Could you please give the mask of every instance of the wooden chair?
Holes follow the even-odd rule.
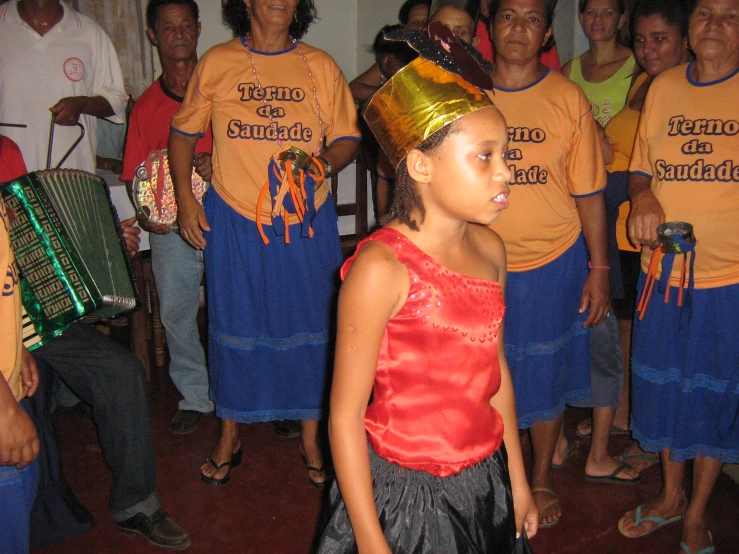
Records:
[[[368,233],[368,218],[367,213],[368,207],[367,184],[367,166],[363,155],[361,151],[355,163],[355,202],[343,203],[338,199],[339,175],[332,175],[331,180],[331,190],[336,210],[338,216],[354,216],[354,232],[340,236],[342,252],[345,258],[353,253],[357,245]]]
[[[146,373],[147,381],[151,382],[152,370],[160,370],[164,367],[166,360],[166,344],[164,331],[159,314],[159,303],[152,270],[150,252],[140,253],[134,257],[133,264],[138,292],[143,305],[129,316],[130,342],[130,347],[144,367]]]

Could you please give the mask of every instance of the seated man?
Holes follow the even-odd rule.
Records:
[[[76,136],[76,131],[64,127],[82,121],[87,131],[85,138],[66,160],[64,167],[94,171],[97,136],[97,117],[108,117],[114,122],[122,122],[128,97],[123,89],[123,79],[115,51],[109,37],[93,20],[77,12],[59,0],[13,0],[0,6],[0,62],[0,118],[14,123],[22,113],[28,129],[12,129],[29,170],[37,170],[46,167],[50,111],[59,127],[55,131],[53,164]],[[34,355],[46,361],[58,376],[74,393],[91,406],[105,460],[112,471],[114,480],[110,497],[110,514],[120,532],[142,535],[155,546],[175,550],[187,548],[190,543],[187,533],[172,521],[162,509],[155,491],[155,456],[150,422],[144,369],[133,354],[86,324],[76,323],[60,336],[34,351]],[[129,248],[136,251],[139,231],[130,220],[122,224]]]
[[[77,322],[61,335],[35,350],[34,355],[42,363],[48,363],[61,380],[79,397],[92,407],[92,416],[97,428],[104,459],[114,475],[109,504],[110,515],[122,533],[143,535],[154,546],[174,550],[186,549],[190,543],[188,534],[163,511],[155,490],[156,466],[153,438],[149,416],[148,393],[144,370],[137,358],[128,350],[87,324]]]

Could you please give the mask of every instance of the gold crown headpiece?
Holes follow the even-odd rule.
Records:
[[[429,33],[406,30],[385,35],[389,40],[406,40],[420,55],[415,60],[400,70],[376,92],[366,107],[363,116],[392,165],[396,168],[409,152],[434,133],[467,114],[494,105],[487,91],[493,88],[488,69],[473,48],[458,40],[448,29],[438,22],[429,24]]]

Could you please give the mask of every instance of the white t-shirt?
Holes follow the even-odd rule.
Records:
[[[29,171],[46,168],[51,118],[50,108],[63,98],[74,96],[101,96],[107,99],[116,114],[107,119],[115,123],[123,123],[128,96],[125,91],[119,62],[111,40],[97,23],[61,2],[64,12],[63,19],[42,37],[20,18],[17,7],[18,0],[12,0],[0,7],[0,122],[27,124],[27,128],[2,127],[2,132],[19,145]],[[83,114],[79,119],[86,131],[85,137],[61,167],[95,171],[95,155],[97,144],[97,117]],[[52,168],[57,164],[79,135],[79,128],[56,125],[54,130],[52,160]]]

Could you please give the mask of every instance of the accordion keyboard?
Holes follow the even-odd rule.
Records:
[[[23,306],[22,308],[22,337],[24,346],[30,350],[35,346],[41,342],[41,338],[37,332],[35,326],[30,317]]]

